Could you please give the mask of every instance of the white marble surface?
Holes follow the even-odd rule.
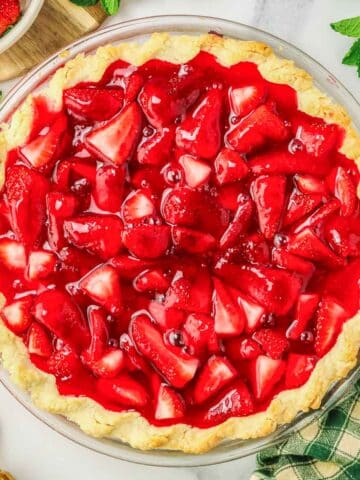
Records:
[[[70,442],[48,428],[17,404],[4,388],[0,385],[0,468],[9,470],[20,480],[74,480],[79,478],[89,480],[111,480],[118,477],[131,480],[143,480],[146,475],[149,480],[217,480],[225,478],[232,480],[247,480],[256,463],[253,457],[219,466],[195,469],[173,469],[145,467],[115,460],[87,450]],[[347,86],[360,101],[360,83],[355,70],[341,65],[342,56],[352,41],[337,34],[329,28],[329,23],[339,19],[359,15],[359,2],[354,0],[123,0],[121,9],[116,17],[109,19],[107,23],[153,15],[168,14],[198,14],[222,17],[260,27],[293,43],[311,55],[326,67]],[[0,89],[6,93],[14,81],[0,85]]]

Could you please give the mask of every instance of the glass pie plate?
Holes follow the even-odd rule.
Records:
[[[290,44],[258,29],[241,24],[216,18],[178,15],[179,16],[161,16],[144,18],[117,24],[99,31],[74,43],[62,51],[57,53],[31,72],[16,85],[1,104],[0,111],[0,123],[6,121],[27,95],[34,92],[41,85],[45,83],[50,75],[67,61],[82,52],[88,53],[105,44],[133,40],[144,42],[151,33],[165,31],[175,34],[185,33],[196,35],[210,32],[240,39],[261,41],[270,45],[278,55],[294,60],[297,65],[303,68],[313,76],[318,87],[347,109],[353,119],[360,120],[360,106],[349,92],[329,72],[310,57]],[[241,458],[253,454],[282,440],[322,415],[338,401],[345,398],[351,390],[351,386],[360,378],[360,364],[346,378],[332,386],[324,398],[321,407],[314,411],[300,414],[289,424],[279,427],[276,432],[266,437],[253,440],[237,440],[224,442],[211,451],[201,455],[191,455],[165,450],[141,451],[115,440],[93,438],[85,434],[74,424],[61,417],[38,410],[32,403],[28,395],[14,386],[6,372],[0,370],[0,380],[13,396],[34,415],[56,431],[69,439],[90,449],[112,457],[136,463],[157,466],[190,467],[217,464]],[[360,122],[355,128],[360,127]]]

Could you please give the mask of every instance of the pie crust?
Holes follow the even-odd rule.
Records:
[[[246,417],[233,417],[214,427],[203,429],[183,424],[161,427],[153,426],[137,412],[111,412],[87,397],[62,396],[58,392],[54,377],[37,369],[30,360],[24,343],[0,321],[0,350],[4,367],[9,371],[12,381],[30,394],[33,402],[37,407],[53,413],[62,415],[79,425],[84,432],[95,437],[106,437],[122,441],[142,450],[161,448],[199,454],[210,450],[223,440],[257,438],[270,434],[281,424],[289,422],[300,412],[318,408],[323,397],[333,382],[345,377],[356,364],[360,345],[360,313],[345,323],[335,345],[317,364],[308,381],[298,388],[281,392],[275,396],[266,410]],[[345,130],[345,138],[340,151],[360,166],[360,138],[353,128],[347,112],[314,86],[311,76],[294,65],[293,61],[277,57],[268,45],[257,42],[222,38],[215,35],[193,36],[174,36],[164,33],[154,33],[146,43],[125,43],[115,46],[109,45],[98,49],[95,55],[79,55],[56,72],[42,93],[47,96],[55,108],[60,109],[62,101],[62,91],[80,82],[99,80],[108,66],[116,60],[121,59],[139,66],[153,57],[176,63],[187,62],[202,50],[212,53],[226,67],[244,60],[256,63],[264,79],[277,83],[288,84],[296,90],[298,96],[299,110],[339,125]],[[0,186],[4,180],[4,167],[7,151],[24,143],[30,131],[33,117],[32,100],[30,95],[0,133]]]

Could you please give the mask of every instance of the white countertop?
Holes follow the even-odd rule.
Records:
[[[255,465],[254,457],[217,466],[195,469],[171,469],[139,466],[109,458],[85,449],[65,439],[40,422],[15,401],[4,388],[0,385],[0,468],[8,470],[19,480],[112,480],[118,477],[131,480],[143,480],[146,474],[149,480],[216,480],[226,478],[230,480],[247,480]],[[356,69],[341,65],[341,58],[350,46],[352,40],[338,35],[329,28],[329,23],[340,19],[359,15],[359,3],[354,0],[123,0],[120,12],[106,22],[109,23],[153,15],[174,14],[199,14],[225,18],[259,27],[293,43],[312,56],[332,72],[354,95],[360,101],[360,80],[357,76]],[[5,93],[14,82],[0,83],[0,88]]]

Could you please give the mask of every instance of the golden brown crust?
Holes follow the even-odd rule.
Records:
[[[135,448],[146,449],[158,448],[183,451],[189,453],[203,453],[225,439],[242,439],[262,437],[274,431],[278,425],[289,422],[300,412],[319,407],[322,399],[332,383],[346,376],[356,363],[360,342],[360,314],[346,323],[335,345],[329,353],[319,361],[306,384],[297,389],[280,392],[272,401],[267,410],[247,417],[229,419],[220,425],[206,429],[201,429],[181,424],[168,427],[154,427],[136,412],[119,413],[108,411],[91,399],[62,396],[58,393],[53,376],[40,371],[31,362],[23,342],[6,328],[0,320],[0,347],[4,367],[10,372],[12,380],[18,385],[29,392],[35,405],[47,411],[63,415],[80,426],[83,431],[95,437],[108,437],[126,442]],[[221,38],[215,35],[193,36],[173,36],[161,33],[155,34],[144,44],[131,43],[99,48],[95,55],[87,56],[81,55],[70,61],[53,76],[44,92],[56,108],[61,108],[62,90],[82,81],[98,81],[110,63],[120,58],[139,65],[152,58],[159,58],[177,63],[191,60],[201,49],[213,53],[223,65],[231,65],[243,60],[251,61],[257,64],[262,75],[269,81],[291,85],[298,92],[299,108],[308,114],[321,117],[326,121],[341,124],[346,133],[341,152],[356,162],[360,162],[360,138],[354,130],[350,119],[345,110],[316,88],[309,74],[295,66],[292,61],[277,57],[268,46],[257,42]],[[4,163],[7,150],[25,142],[32,124],[32,99],[30,96],[13,116],[10,125],[6,125],[0,136],[0,165]],[[0,167],[0,186],[2,182],[2,171]]]

